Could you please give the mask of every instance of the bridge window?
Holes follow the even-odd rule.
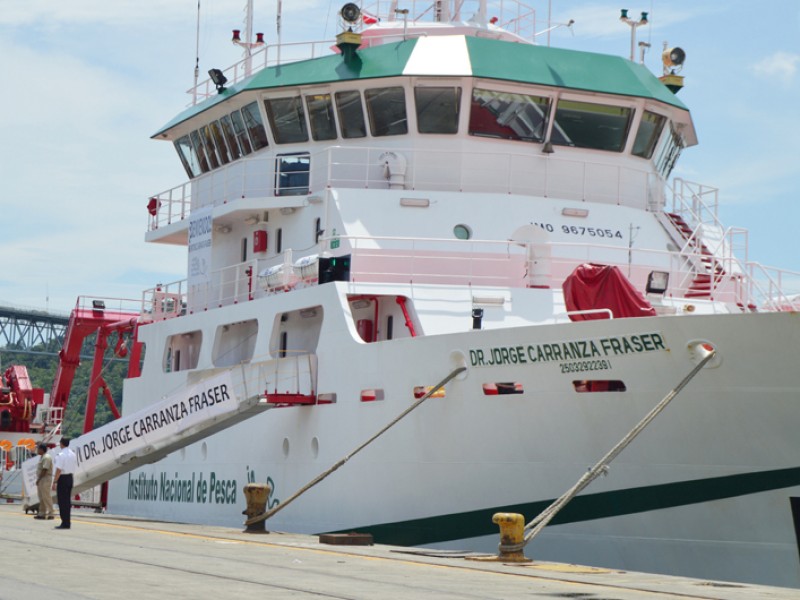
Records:
[[[666,121],[666,117],[648,111],[644,111],[636,136],[632,152],[635,156],[639,156],[648,159],[652,157],[657,142],[660,137],[663,127]]]
[[[624,148],[633,112],[631,108],[567,100],[560,100],[557,105],[552,133],[552,144],[600,150],[621,152]]]
[[[657,170],[665,179],[668,178],[684,146],[682,138],[677,132],[670,121],[669,130],[669,135],[665,135],[662,139],[655,161]]]
[[[337,138],[332,102],[330,94],[318,94],[306,96],[306,102],[308,111],[312,137],[316,141],[332,140]]]
[[[305,195],[309,193],[310,155],[306,153],[300,154],[292,154],[278,155],[276,158],[276,185],[275,196]]]
[[[198,158],[200,168],[202,173],[206,173],[210,170],[209,161],[205,147],[201,139],[199,131],[193,131],[190,135],[192,146]]]
[[[417,87],[415,92],[418,132],[425,133],[454,134],[458,132],[461,97],[461,87]]]
[[[220,119],[219,124],[222,134],[226,141],[230,152],[231,160],[235,160],[239,158],[243,155],[237,139],[232,121],[230,115],[225,115]]]
[[[308,141],[308,134],[303,106],[301,98],[297,97],[266,99],[265,103],[270,123],[276,143],[280,144],[304,142]]]
[[[200,137],[205,147],[211,170],[217,168],[221,165],[217,153],[211,131],[209,126],[205,126],[200,129],[201,134]]]
[[[408,134],[408,128],[405,101],[405,92],[403,87],[385,88],[366,90],[365,95],[369,115],[371,134],[377,137]]]
[[[187,173],[190,178],[196,177],[202,173],[199,158],[191,142],[189,134],[176,140],[174,144],[183,165]]]
[[[335,93],[336,103],[341,131],[343,138],[361,138],[366,137],[366,127],[361,99],[361,95],[359,91],[344,91]]]
[[[243,120],[253,146],[254,151],[262,148],[268,146],[268,142],[265,127],[256,101],[245,106],[241,110]]]
[[[180,159],[190,178],[212,170],[268,145],[266,134],[261,116],[258,110],[258,105],[254,102],[244,107],[241,111],[237,110],[178,139],[175,143]]]
[[[252,151],[252,145],[240,111],[235,111],[229,115],[231,120],[234,134],[238,142],[243,155],[249,155]]]
[[[208,126],[212,135],[220,160],[223,164],[227,164],[233,160],[231,152],[227,142],[223,135],[222,129],[219,121],[214,121]]]
[[[543,142],[549,112],[550,102],[548,98],[524,94],[510,93],[479,89],[474,89],[471,104],[469,131],[471,135],[504,139],[537,142]]]

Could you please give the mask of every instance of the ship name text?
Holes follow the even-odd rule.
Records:
[[[602,359],[617,356],[646,353],[668,349],[661,334],[655,332],[591,339],[511,346],[503,346],[488,348],[475,348],[469,350],[470,362],[472,367],[529,364],[571,361],[583,359]]]
[[[230,403],[231,397],[227,384],[221,383],[180,399],[168,406],[151,411],[137,419],[114,428],[103,434],[100,438],[76,445],[76,453],[79,463],[134,442],[138,438],[155,432],[173,423],[177,423],[183,420],[188,416],[199,413],[204,409],[221,404]]]

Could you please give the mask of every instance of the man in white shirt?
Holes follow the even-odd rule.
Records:
[[[77,457],[73,451],[69,448],[70,439],[66,437],[62,437],[60,441],[61,451],[55,458],[55,475],[54,480],[56,488],[61,520],[61,524],[54,529],[70,529],[71,525],[71,498],[73,483],[73,475],[77,467]]]

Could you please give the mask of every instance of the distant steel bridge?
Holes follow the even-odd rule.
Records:
[[[43,354],[57,354],[65,335],[69,319],[69,313],[60,314],[41,310],[14,307],[0,306],[0,349],[30,353]]]

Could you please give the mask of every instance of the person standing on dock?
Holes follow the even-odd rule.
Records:
[[[37,444],[37,453],[40,457],[37,467],[37,491],[39,499],[38,514],[33,518],[52,520],[54,516],[52,495],[53,463],[53,459],[48,453],[48,447],[44,442]]]
[[[62,437],[60,441],[61,451],[56,457],[55,462],[55,482],[61,520],[61,524],[55,529],[70,529],[71,525],[71,497],[73,485],[73,474],[77,467],[77,457],[73,451],[69,448],[70,439],[66,437]]]

